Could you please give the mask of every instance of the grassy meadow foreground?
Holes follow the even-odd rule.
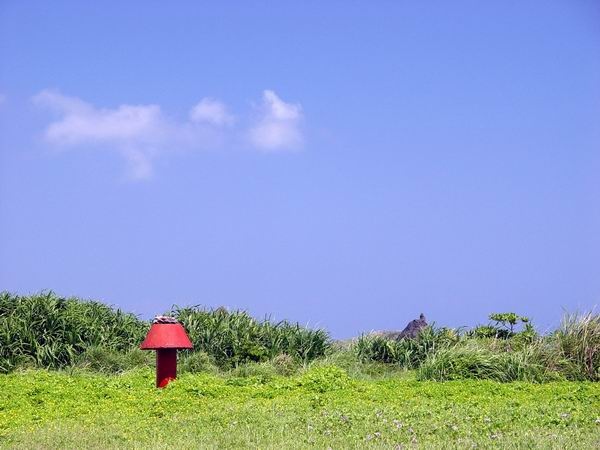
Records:
[[[22,296],[0,292],[0,448],[390,448],[600,448],[600,315],[594,313],[566,315],[557,330],[540,335],[528,318],[512,313],[490,313],[489,322],[471,329],[440,328],[430,324],[410,338],[391,338],[385,334],[367,334],[345,342],[334,342],[325,330],[311,329],[287,321],[256,320],[245,312],[197,307],[175,308],[168,312],[182,323],[194,345],[194,350],[179,352],[179,378],[162,391],[154,387],[154,354],[137,348],[150,327],[150,322],[100,303],[60,297],[51,292]]]
[[[345,371],[334,366],[316,366],[294,377],[234,376],[225,377],[207,374],[185,374],[162,391],[153,387],[153,372],[147,368],[118,375],[54,372],[35,370],[0,376],[0,443],[3,447],[26,448],[307,448],[558,448],[598,448],[600,444],[600,385],[589,382],[556,382],[541,384],[522,382],[504,383],[482,380],[441,382],[416,381],[411,374],[367,380],[352,379]]]

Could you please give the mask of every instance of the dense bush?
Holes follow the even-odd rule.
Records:
[[[289,376],[293,374],[297,371],[298,367],[296,361],[290,356],[284,353],[282,353],[273,358],[271,362],[274,368],[278,375]]]
[[[0,296],[0,372],[7,372],[20,365],[32,365],[45,368],[59,368],[73,364],[79,355],[91,347],[100,347],[107,350],[127,351],[139,344],[147,330],[148,324],[131,314],[125,313],[98,302],[59,297],[51,291],[29,296],[20,296],[2,292]]]
[[[51,291],[29,296],[21,296],[3,292],[0,295],[0,372],[7,372],[19,367],[62,368],[74,365],[103,372],[119,372],[138,365],[150,364],[152,353],[143,354],[136,350],[146,333],[150,324],[132,315],[98,302],[59,297]],[[287,322],[258,321],[242,311],[229,312],[224,309],[209,310],[193,307],[173,309],[172,314],[177,317],[188,331],[195,346],[194,352],[182,352],[182,371],[214,371],[215,363],[222,368],[234,367],[247,362],[265,362],[277,357],[278,372],[292,371],[294,364],[307,362],[324,355],[330,344],[328,334],[322,330],[312,330]]]
[[[461,338],[455,330],[445,328],[437,329],[433,327],[427,327],[421,331],[415,339],[404,338],[399,340],[391,339],[376,335],[364,335],[359,338],[356,344],[356,349],[357,357],[363,362],[378,362],[394,364],[406,369],[411,369],[419,367],[429,354],[436,352],[439,348],[444,348],[457,342]]]
[[[194,345],[194,349],[203,351],[210,355],[221,368],[233,367],[246,362],[262,362],[270,360],[280,354],[288,355],[297,361],[305,363],[319,357],[323,356],[330,345],[328,333],[321,329],[313,330],[285,321],[274,323],[268,320],[258,321],[242,310],[230,312],[223,308],[208,310],[197,307],[175,308],[171,313],[184,325]]]
[[[560,363],[567,364],[574,369],[571,378],[578,379],[585,379],[593,381],[600,381],[600,315],[591,313],[581,315],[573,314],[565,314],[560,329],[551,337],[555,342],[557,357]]]
[[[122,351],[101,347],[92,346],[87,348],[83,353],[76,358],[76,367],[90,371],[104,373],[122,373],[136,368],[153,365],[155,358],[151,352],[147,352],[135,347],[128,351]]]
[[[509,339],[517,335],[528,336],[533,336],[536,334],[533,326],[528,317],[518,315],[512,312],[506,313],[493,313],[488,316],[491,322],[487,325],[481,325],[474,328],[468,332],[469,337],[482,338],[486,338]],[[514,331],[520,324],[524,325],[524,329],[520,332]]]
[[[304,373],[299,379],[298,384],[310,391],[317,393],[321,393],[339,390],[347,388],[353,385],[353,382],[348,375],[346,371],[336,366],[330,365],[325,365],[313,368]]]
[[[195,350],[180,352],[181,372],[226,372],[240,380],[265,379],[277,375],[292,375],[302,367],[337,367],[357,378],[400,376],[405,369],[416,369],[418,379],[445,380],[471,378],[504,381],[523,380],[540,382],[557,379],[600,381],[600,315],[592,313],[581,315],[566,315],[559,329],[550,334],[538,335],[528,318],[511,313],[491,314],[491,324],[463,332],[451,329],[428,327],[422,330],[416,338],[395,340],[376,335],[363,335],[355,341],[332,343],[326,331],[309,329],[284,321],[276,323],[266,320],[259,321],[242,311],[230,312],[223,308],[208,310],[197,307],[175,308],[171,313],[187,328]],[[120,373],[136,367],[153,365],[153,352],[143,352],[137,349],[151,324],[132,315],[97,302],[60,297],[50,291],[26,297],[3,292],[0,296],[0,372],[8,372],[20,367],[61,369],[69,366],[104,373]],[[334,369],[322,369],[328,373]]]
[[[544,359],[535,346],[522,350],[509,352],[494,352],[475,341],[466,344],[442,349],[428,356],[420,367],[417,373],[417,378],[423,380],[443,381],[461,379],[488,379],[504,382],[519,380],[523,381],[542,382],[563,378],[544,364]]]
[[[556,379],[600,381],[600,316],[596,314],[566,315],[559,330],[548,335],[540,336],[528,319],[512,313],[490,315],[490,319],[496,321],[495,325],[481,326],[460,335],[452,330],[427,328],[415,339],[394,340],[372,335],[363,336],[355,343],[355,352],[361,362],[377,362],[417,370],[419,379],[441,380],[464,379],[470,378],[503,381],[523,380],[539,382]],[[514,329],[519,322],[524,325],[519,332]]]
[[[194,351],[180,357],[180,365],[179,370],[183,373],[189,372],[190,373],[199,373],[203,372],[216,373],[218,370],[212,358],[206,353],[202,351]]]

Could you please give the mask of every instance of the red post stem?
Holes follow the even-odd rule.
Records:
[[[159,388],[163,388],[172,380],[176,379],[177,373],[177,349],[158,349],[156,352],[156,386]]]

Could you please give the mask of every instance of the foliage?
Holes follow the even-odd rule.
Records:
[[[507,339],[511,337],[509,331],[505,329],[501,329],[493,325],[479,325],[468,332],[469,337],[480,338]]]
[[[437,329],[433,327],[426,327],[413,339],[406,338],[397,340],[375,335],[364,335],[359,338],[356,344],[356,354],[360,361],[367,362],[378,362],[395,364],[406,369],[410,369],[417,368],[426,359],[428,355],[435,352],[439,349],[456,343],[460,338],[458,334],[455,330],[445,328]]]
[[[417,379],[440,381],[463,379],[488,379],[502,382],[519,381],[542,382],[555,380],[561,378],[560,374],[552,370],[545,364],[542,356],[533,345],[520,351],[494,352],[476,342],[470,342],[466,345],[460,345],[442,349],[428,357],[419,368],[417,375]]]
[[[353,383],[346,371],[336,366],[331,365],[327,366],[322,366],[313,368],[302,375],[299,379],[299,384],[308,390],[314,392],[322,393],[330,391],[349,388]]]
[[[305,363],[324,355],[330,344],[328,334],[322,329],[313,330],[285,321],[275,323],[268,320],[258,321],[242,310],[230,312],[223,308],[208,310],[197,307],[175,308],[171,312],[184,326],[188,332],[196,350],[202,350],[213,358],[219,367],[226,368],[251,361],[258,362],[267,361],[284,352],[295,360]]]
[[[341,342],[335,342],[325,356],[312,362],[308,367],[336,366],[346,371],[352,378],[368,380],[388,378],[389,377],[404,377],[408,371],[395,364],[389,364],[377,361],[362,361],[357,357],[356,346],[356,341],[339,344]]]
[[[513,345],[518,348],[523,348],[529,345],[535,344],[539,339],[539,335],[531,323],[526,323],[522,331],[518,332],[514,334],[511,340]]]
[[[60,297],[50,291],[30,296],[19,296],[4,292],[0,296],[0,372],[8,372],[18,367],[34,367],[59,369],[74,365],[104,372],[118,372],[149,363],[150,353],[136,363],[139,353],[135,350],[146,334],[150,324],[131,315],[97,302]],[[277,323],[256,320],[243,311],[229,312],[222,308],[215,310],[206,310],[194,308],[177,308],[172,312],[186,327],[195,346],[195,352],[181,352],[184,371],[215,370],[215,364],[224,369],[251,361],[264,362],[285,353],[297,363],[305,363],[324,355],[330,344],[328,334],[322,330],[312,330],[284,321]],[[211,362],[205,361],[206,354]]]
[[[403,371],[417,369],[420,379],[443,380],[476,378],[502,381],[525,380],[541,382],[556,379],[600,381],[600,318],[599,314],[566,315],[560,328],[554,333],[539,336],[528,318],[512,313],[496,313],[489,316],[494,323],[463,333],[452,329],[429,327],[422,330],[416,338],[394,340],[375,335],[365,335],[351,342],[333,344],[324,330],[313,330],[288,322],[259,321],[242,311],[229,312],[223,308],[213,310],[191,307],[175,308],[172,312],[185,326],[195,346],[194,351],[180,351],[180,372],[232,373],[236,378],[264,382],[277,375],[293,376],[302,367],[314,368],[335,366],[344,370],[357,379],[404,377]],[[76,368],[105,373],[119,373],[153,364],[154,354],[136,349],[149,328],[149,323],[98,302],[60,297],[50,291],[26,297],[5,293],[0,293],[0,373],[29,368],[48,368],[53,369]]]
[[[235,378],[246,378],[250,379],[254,382],[262,384],[272,379],[277,373],[275,367],[269,362],[257,362],[251,361],[239,365],[230,371],[229,375]],[[237,380],[232,380],[234,384],[240,382]],[[243,384],[248,384],[244,382]]]
[[[568,361],[576,370],[573,379],[585,379],[595,381],[600,381],[600,315],[591,313],[579,315],[577,314],[565,314],[560,328],[553,337],[556,343],[557,351],[559,358]]]
[[[281,353],[273,358],[271,362],[276,371],[278,375],[289,376],[293,374],[297,371],[298,367],[295,360],[290,356],[284,353]]]
[[[179,357],[180,361],[178,370],[182,373],[200,373],[202,372],[217,373],[218,369],[214,363],[213,359],[205,352],[201,351],[196,351],[185,354],[182,351]]]
[[[528,323],[530,319],[524,316],[520,316],[512,312],[506,313],[494,313],[490,314],[489,319],[495,322],[497,327],[504,330],[508,331],[509,337],[512,337],[514,334],[514,329],[517,324],[522,323]]]
[[[45,292],[30,296],[20,296],[2,292],[0,296],[0,372],[7,372],[22,364],[32,364],[38,367],[57,368],[68,366],[74,363],[79,355],[92,346],[119,351],[127,351],[140,342],[146,333],[148,324],[131,315],[97,302],[60,297],[52,292]]]
[[[86,448],[96,449],[131,448],[262,448],[266,449],[353,448],[483,448],[574,449],[599,448],[600,384],[585,382],[561,382],[534,384],[521,382],[507,383],[473,380],[440,383],[393,378],[377,381],[351,380],[340,370],[315,367],[296,377],[286,378],[275,376],[265,383],[234,383],[232,378],[205,374],[184,374],[165,389],[154,389],[154,372],[148,368],[114,376],[78,372],[40,371],[18,372],[0,376],[0,448]]]
[[[535,333],[533,326],[530,322],[530,319],[524,316],[520,316],[515,313],[510,312],[508,313],[493,313],[489,315],[489,319],[493,322],[487,325],[481,325],[476,327],[469,332],[469,336],[477,338],[486,338],[509,339],[520,333],[515,333],[515,327],[519,324],[524,324],[525,328],[522,332],[526,336],[530,336]]]
[[[127,352],[119,351],[103,347],[95,346],[90,346],[80,355],[76,358],[76,367],[102,373],[120,373],[140,367],[151,366],[154,360],[154,356],[149,352],[143,351],[137,348],[133,348]]]

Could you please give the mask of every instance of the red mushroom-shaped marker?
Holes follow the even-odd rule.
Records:
[[[164,387],[172,380],[176,378],[177,372],[177,349],[192,349],[193,346],[182,325],[174,318],[162,316],[157,316],[154,320],[148,333],[145,339],[139,347],[143,350],[156,350],[156,386],[160,388]]]

